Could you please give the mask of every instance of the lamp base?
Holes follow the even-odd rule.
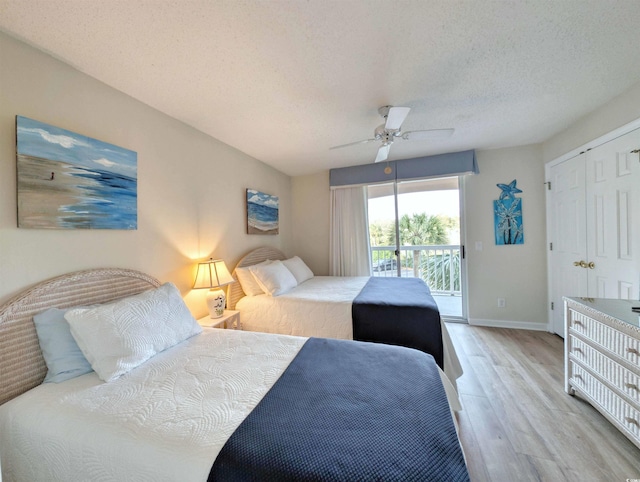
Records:
[[[219,318],[223,316],[224,312],[226,299],[224,291],[221,289],[212,289],[207,293],[206,300],[207,304],[211,318]]]

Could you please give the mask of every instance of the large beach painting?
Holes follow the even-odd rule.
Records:
[[[263,193],[259,191],[251,189],[247,189],[246,193],[247,197],[247,234],[279,234],[279,197]]]
[[[112,229],[137,230],[137,156],[136,152],[81,135],[21,116],[16,116],[17,145],[17,162],[18,226],[22,228],[69,229]]]

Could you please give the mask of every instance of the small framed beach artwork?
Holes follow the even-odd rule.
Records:
[[[16,116],[18,228],[60,229],[106,229],[137,230],[137,156],[136,152],[21,116]]]
[[[279,234],[279,198],[253,189],[246,189],[247,215],[247,234]]]

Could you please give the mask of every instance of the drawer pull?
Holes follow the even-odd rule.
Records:
[[[640,424],[636,419],[629,417],[625,417],[626,422],[633,424],[637,426],[640,426]]]
[[[637,349],[633,348],[628,348],[626,349],[627,353],[635,354],[636,355],[640,355],[640,353]]]
[[[573,324],[579,326],[584,326],[584,325],[581,321],[577,320],[573,320]]]
[[[637,385],[632,383],[625,383],[625,387],[631,389],[638,391],[639,389]]]

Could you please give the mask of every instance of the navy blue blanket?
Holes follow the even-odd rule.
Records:
[[[392,344],[418,349],[432,355],[439,366],[443,368],[443,349],[441,319],[437,305],[426,283],[418,278],[394,278],[371,277],[353,302],[352,308],[353,328],[353,336],[355,340]]]
[[[437,368],[431,356],[401,347],[341,340],[310,338],[273,387],[231,436],[216,459],[209,476],[210,481],[469,481],[468,474],[446,397]]]

